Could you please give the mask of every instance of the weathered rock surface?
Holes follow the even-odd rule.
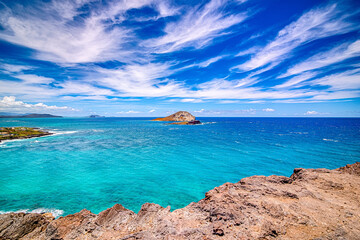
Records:
[[[83,210],[78,213],[55,219],[47,214],[25,213],[14,213],[0,215],[0,239],[115,239],[119,240],[154,239],[254,239],[360,239],[360,162],[334,170],[320,169],[295,169],[291,177],[275,176],[256,176],[245,178],[237,183],[226,183],[206,193],[205,198],[184,208],[170,212],[170,207],[164,208],[156,204],[148,203],[144,204],[138,214],[126,209],[118,204],[96,215],[87,210]]]
[[[180,111],[173,114],[163,118],[157,118],[152,121],[170,121],[185,122],[194,121],[195,119],[195,117],[191,114],[188,112],[184,111]]]

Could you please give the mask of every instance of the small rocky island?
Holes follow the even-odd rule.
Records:
[[[207,192],[204,199],[194,202],[183,208],[171,212],[169,207],[164,208],[154,203],[145,203],[137,214],[118,204],[97,214],[91,212],[85,209],[77,213],[55,219],[51,213],[14,213],[0,214],[0,239],[58,239],[83,239],[130,240],[141,239],[145,240],[168,239],[184,240],[201,239],[215,240],[252,239],[316,239],[320,240],[335,239],[360,239],[360,162],[333,170],[323,169],[295,169],[291,177],[279,176],[254,176],[245,178],[236,183],[226,183]]]
[[[195,116],[194,116],[188,112],[184,111],[178,111],[178,112],[163,118],[157,118],[152,120],[155,121],[169,121],[174,123],[170,123],[170,124],[183,125],[193,125],[200,124],[202,123],[198,120],[196,120]]]
[[[52,135],[52,133],[42,130],[38,128],[22,127],[0,127],[0,142],[3,140],[7,140],[24,139],[38,137],[50,135]]]

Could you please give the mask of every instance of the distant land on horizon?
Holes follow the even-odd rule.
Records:
[[[58,116],[49,114],[39,114],[33,113],[31,114],[22,114],[18,115],[12,114],[0,115],[0,118],[62,118],[62,116]]]

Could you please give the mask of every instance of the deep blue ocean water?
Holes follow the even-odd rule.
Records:
[[[30,211],[52,211],[57,215],[77,212],[84,208],[97,213],[119,203],[137,213],[143,203],[151,202],[166,206],[170,205],[172,210],[186,206],[191,202],[201,200],[207,191],[226,182],[236,182],[245,177],[253,175],[281,175],[290,176],[294,168],[328,168],[333,169],[360,160],[360,118],[198,118],[205,124],[193,126],[166,125],[162,122],[153,122],[148,118],[48,118],[44,119],[0,119],[0,126],[18,126],[39,127],[56,132],[55,135],[44,137],[0,143],[0,212],[25,210]]]

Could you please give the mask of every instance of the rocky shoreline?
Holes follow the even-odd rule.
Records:
[[[54,134],[53,133],[42,130],[38,128],[22,127],[0,127],[0,142],[4,140],[10,140],[25,139],[39,137],[46,136]]]
[[[49,213],[40,214],[36,213],[11,213],[0,215],[0,239],[115,239],[119,240],[148,239],[275,239],[360,239],[360,162],[333,170],[321,169],[295,169],[293,174],[289,177],[279,176],[254,176],[243,179],[236,183],[226,183],[206,193],[204,199],[190,204],[184,208],[170,212],[170,207],[164,208],[154,203],[145,203],[137,214],[118,204],[96,215],[85,209],[77,213],[56,219]]]

